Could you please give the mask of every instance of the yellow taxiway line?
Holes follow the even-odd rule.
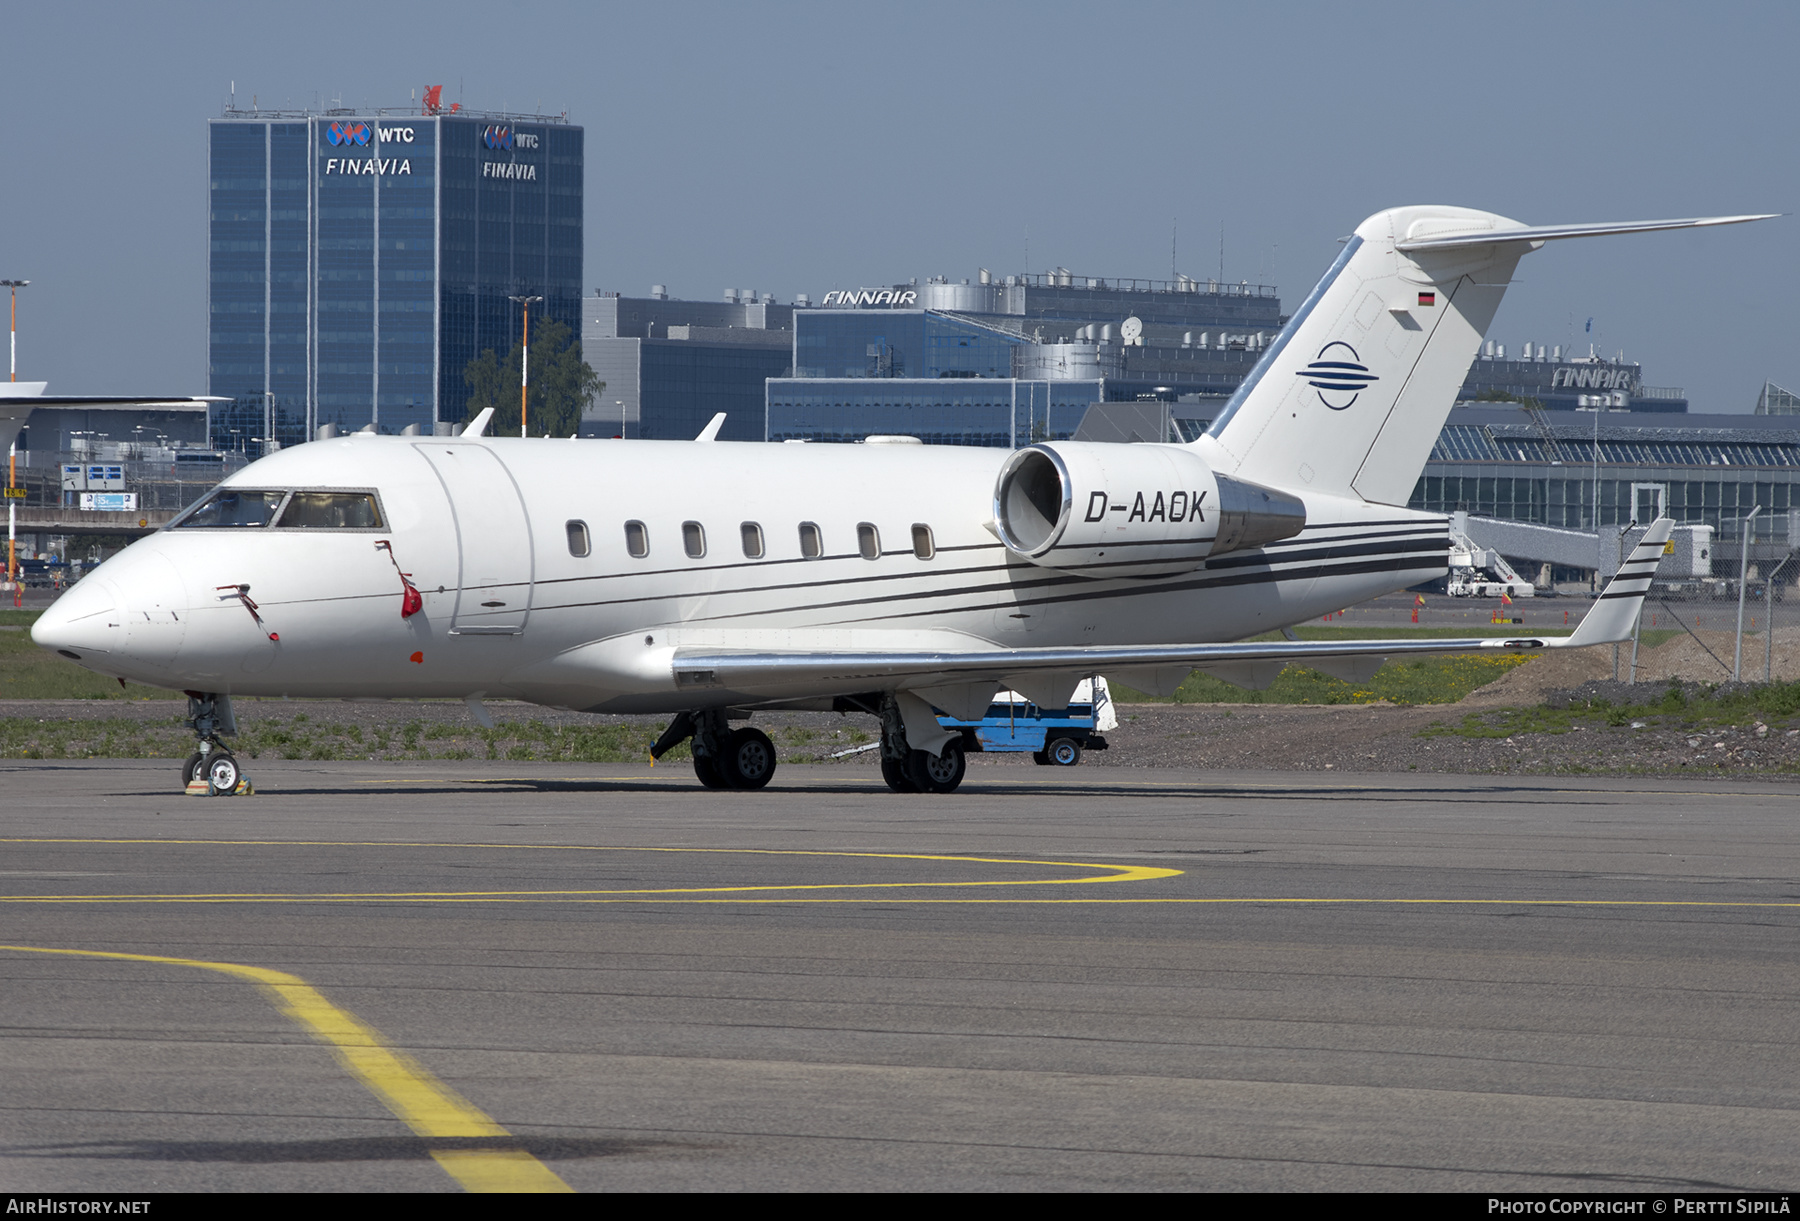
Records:
[[[573,1190],[526,1150],[504,1147],[510,1134],[494,1120],[431,1075],[424,1067],[385,1043],[374,1029],[328,1000],[304,980],[287,973],[247,965],[163,956],[0,944],[0,951],[143,962],[207,970],[255,983],[285,1016],[332,1049],[341,1064],[417,1134],[425,1138],[483,1138],[497,1143],[490,1149],[431,1150],[431,1156],[464,1188],[473,1192],[568,1192]]]
[[[69,844],[159,846],[345,847],[379,849],[497,850],[511,852],[592,852],[807,857],[1005,865],[1091,871],[1087,876],[845,883],[790,883],[654,888],[436,891],[220,892],[0,895],[0,904],[332,904],[359,903],[800,904],[1024,905],[1133,904],[1228,906],[1234,905],[1539,907],[1771,909],[1800,908],[1800,901],[1537,899],[1453,897],[1352,897],[1140,895],[1088,894],[1067,897],[917,896],[902,891],[1061,886],[1166,880],[1186,871],[1164,867],[942,854],[855,851],[552,844],[467,843],[414,841],[239,840],[213,839],[0,837],[0,844]],[[827,896],[818,892],[859,892]]]
[[[652,888],[292,893],[274,892],[0,895],[0,903],[259,903],[604,901],[636,897],[663,902],[677,896],[710,896],[829,891],[883,891],[983,887],[1057,886],[1144,881],[1178,876],[1184,871],[1163,867],[934,854],[807,850],[729,849],[567,845],[406,843],[378,841],[295,841],[245,840],[3,838],[0,843],[81,844],[106,845],[406,848],[535,851],[626,852],[844,858],[1026,866],[1035,870],[1054,869],[1101,871],[1088,876],[847,883],[795,883]]]

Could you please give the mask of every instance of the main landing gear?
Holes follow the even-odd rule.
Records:
[[[713,708],[678,714],[651,749],[652,758],[658,758],[683,741],[691,738],[694,769],[701,783],[711,789],[755,790],[766,786],[775,774],[777,759],[773,742],[762,731],[748,726],[731,730],[725,709]]]
[[[938,754],[911,748],[906,737],[904,721],[898,703],[891,693],[883,697],[880,713],[882,723],[881,752],[881,773],[889,788],[898,793],[950,794],[960,785],[966,772],[966,758],[960,738],[953,738],[944,744]]]
[[[189,691],[186,723],[199,738],[197,751],[188,758],[183,769],[183,780],[186,794],[196,796],[235,796],[250,795],[255,791],[236,758],[220,740],[221,735],[234,735],[237,729],[229,696]]]

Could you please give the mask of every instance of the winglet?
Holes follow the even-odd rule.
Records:
[[[727,417],[726,413],[720,412],[715,414],[695,439],[698,442],[711,442],[715,441]]]
[[[460,435],[463,439],[478,437],[483,435],[494,414],[494,408],[485,408],[465,428]]]
[[[1572,635],[1559,643],[1571,647],[1622,642],[1629,638],[1674,525],[1672,519],[1664,517],[1653,522],[1630,556],[1620,568]]]

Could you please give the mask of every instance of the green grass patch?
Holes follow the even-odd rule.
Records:
[[[136,684],[121,685],[117,679],[97,674],[34,644],[27,630],[0,630],[0,700],[29,699],[80,699],[119,700],[180,698],[169,691]],[[41,611],[6,610],[0,612],[0,626],[28,629]]]
[[[1761,723],[1769,727],[1771,734],[1800,726],[1800,682],[1728,690],[1674,682],[1661,689],[1648,685],[1645,701],[1615,704],[1602,699],[1557,709],[1544,705],[1473,712],[1455,723],[1437,723],[1421,731],[1421,736],[1456,736],[1468,738],[1501,738],[1533,733],[1564,734],[1576,729],[1622,728],[1641,722],[1645,727],[1703,734],[1724,729],[1742,729]]]
[[[1351,684],[1314,670],[1291,665],[1283,671],[1272,686],[1262,691],[1245,690],[1198,671],[1189,675],[1172,697],[1158,698],[1117,683],[1112,688],[1117,702],[1300,704],[1365,704],[1385,701],[1398,704],[1453,703],[1534,658],[1534,654],[1495,654],[1461,655],[1390,662],[1364,683]]]
[[[254,703],[238,705],[240,734],[225,740],[232,752],[246,759],[270,757],[296,760],[482,758],[522,761],[615,763],[645,761],[662,727],[653,724],[550,727],[539,721],[502,721],[491,731],[471,724],[424,727],[417,720],[397,729],[324,721],[304,713],[290,717],[262,715]],[[194,750],[194,738],[179,714],[147,721],[122,718],[18,717],[0,719],[0,758],[184,758]],[[776,733],[780,752],[812,755],[812,730]],[[664,756],[667,761],[692,757],[685,743]]]
[[[1250,692],[1200,672],[1191,674],[1172,697],[1156,697],[1121,684],[1113,684],[1114,698],[1120,702],[1181,703],[1362,704],[1386,701],[1398,704],[1454,703],[1536,656],[1531,654],[1481,654],[1391,661],[1364,684],[1350,684],[1310,669],[1291,665],[1268,690]],[[1386,627],[1302,626],[1293,630],[1300,639],[1310,641],[1455,639],[1459,638],[1564,637],[1573,629],[1481,624],[1468,627]],[[1653,648],[1682,631],[1657,629],[1642,632],[1643,648]],[[1273,632],[1250,638],[1251,642],[1283,640],[1281,633]]]

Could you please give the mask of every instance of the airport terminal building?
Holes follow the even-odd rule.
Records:
[[[1149,400],[1192,405],[1191,416],[1228,397],[1286,322],[1273,287],[1178,278],[1172,281],[1099,279],[1059,269],[1052,273],[953,283],[943,278],[873,289],[832,290],[814,307],[795,312],[793,372],[766,385],[768,440],[852,441],[872,433],[913,434],[930,443],[1007,447],[1071,436],[1095,402]]]
[[[348,431],[370,425],[389,433],[461,419],[468,398],[462,371],[485,348],[505,353],[520,335],[520,309],[508,297],[539,296],[532,316],[549,315],[579,333],[583,253],[583,129],[555,116],[483,114],[446,108],[443,112],[330,110],[322,113],[229,110],[209,124],[208,394],[231,399],[214,427],[264,434],[269,421],[280,444],[297,444],[328,422]]]

